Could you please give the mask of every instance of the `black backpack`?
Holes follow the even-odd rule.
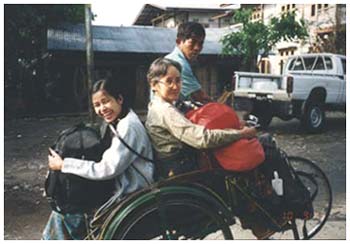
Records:
[[[115,188],[115,179],[99,181],[86,179],[73,174],[63,173],[60,171],[49,170],[49,172],[45,182],[45,189],[47,198],[53,210],[62,214],[69,213],[81,213],[89,211],[100,206],[111,197]],[[109,147],[109,143],[105,143],[101,140],[99,132],[93,128],[81,123],[81,124],[72,127],[61,132],[55,143],[51,148],[57,152],[62,158],[69,157],[94,161],[98,163],[101,159],[103,152]]]

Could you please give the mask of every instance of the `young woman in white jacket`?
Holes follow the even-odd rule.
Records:
[[[119,199],[125,195],[135,191],[146,186],[153,181],[153,176],[154,168],[153,164],[139,157],[124,145],[118,137],[117,134],[131,147],[137,152],[147,158],[153,159],[152,151],[152,147],[144,127],[139,119],[132,109],[129,108],[128,103],[121,90],[118,83],[111,80],[99,80],[94,84],[92,92],[92,105],[96,114],[102,118],[109,126],[111,137],[111,145],[103,154],[101,162],[97,162],[71,158],[66,158],[62,159],[56,152],[50,149],[51,155],[48,156],[49,166],[50,170],[60,170],[64,173],[74,174],[92,180],[100,180],[115,179],[115,190],[114,199]],[[53,211],[43,233],[43,239],[83,239],[86,233],[85,229],[86,221],[83,214],[67,214],[64,216]]]

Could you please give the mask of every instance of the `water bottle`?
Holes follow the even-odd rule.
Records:
[[[272,179],[272,186],[275,192],[278,196],[283,196],[283,181],[279,176],[277,171],[274,171],[274,179]]]

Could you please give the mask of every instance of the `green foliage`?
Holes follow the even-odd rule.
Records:
[[[305,22],[302,18],[299,22],[295,20],[295,16],[296,16],[295,12],[287,12],[282,14],[281,18],[277,18],[275,17],[271,19],[271,23],[270,27],[271,33],[270,38],[272,46],[273,45],[279,41],[281,40],[288,41],[292,41],[297,39],[301,39],[304,40],[308,35],[307,29],[305,27]]]
[[[268,25],[266,25],[261,21],[253,22],[249,19],[252,13],[251,9],[243,9],[235,12],[233,18],[235,23],[242,23],[242,26],[240,30],[232,32],[224,36],[221,40],[223,45],[222,54],[227,55],[236,55],[242,58],[243,62],[243,70],[255,70],[254,64],[258,54],[266,55],[273,47],[276,43],[283,40],[290,41],[298,39],[304,40],[308,35],[304,20],[297,21],[295,18],[295,12],[291,12],[283,13],[279,18],[273,17]]]

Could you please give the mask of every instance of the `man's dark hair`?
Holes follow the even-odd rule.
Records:
[[[193,37],[204,37],[205,39],[205,35],[206,35],[204,27],[199,23],[195,22],[187,22],[183,23],[178,26],[177,35],[177,39],[184,41],[184,40],[189,39]]]

